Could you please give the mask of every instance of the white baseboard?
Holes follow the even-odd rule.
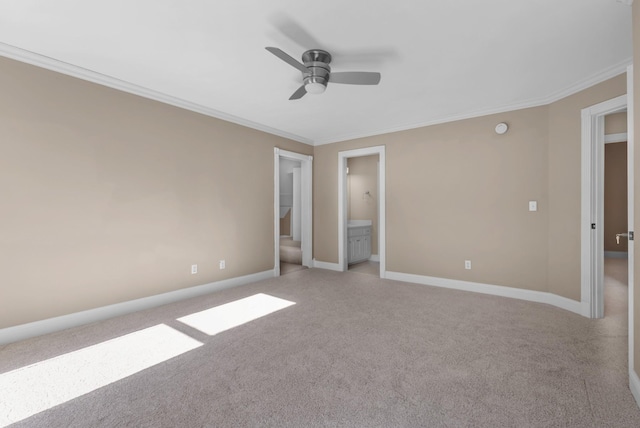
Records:
[[[11,343],[46,334],[139,311],[183,300],[208,294],[213,292],[274,277],[274,269],[257,273],[178,290],[88,310],[11,327],[0,329],[0,345]]]
[[[402,273],[387,271],[384,278],[388,279],[446,288],[481,293],[535,302],[549,304],[578,314],[583,315],[582,305],[581,302],[572,300],[567,298],[550,293],[523,289],[457,280]]]
[[[628,252],[618,251],[604,251],[604,257],[607,258],[621,258],[625,259],[628,258]]]
[[[335,263],[324,262],[313,259],[313,267],[316,268],[341,272],[342,271],[340,268],[339,264]]]
[[[638,406],[640,407],[640,379],[637,374],[634,370],[630,370],[629,377],[629,386],[633,396]]]
[[[369,261],[376,262],[380,262],[380,258],[379,255],[375,254],[372,254],[369,259]]]

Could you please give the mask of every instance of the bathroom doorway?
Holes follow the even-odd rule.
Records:
[[[356,272],[358,267],[384,278],[386,273],[386,238],[385,191],[386,187],[385,168],[386,161],[385,146],[376,146],[367,148],[338,152],[338,229],[339,271],[348,271],[351,264]],[[368,264],[356,266],[355,261]],[[374,221],[376,227],[373,231]]]
[[[348,271],[379,276],[378,229],[378,172],[379,154],[347,158],[347,253]]]

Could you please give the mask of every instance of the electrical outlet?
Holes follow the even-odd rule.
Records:
[[[464,263],[465,269],[470,270],[471,268],[471,261],[469,260],[465,260],[465,265]]]
[[[225,269],[226,265],[225,260],[220,260],[219,263],[219,268],[220,270]]]
[[[193,264],[195,265],[191,265],[191,274],[197,274],[198,269],[197,264]]]

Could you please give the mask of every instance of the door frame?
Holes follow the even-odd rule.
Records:
[[[634,137],[633,66],[628,66],[627,71],[627,94],[595,105],[582,110],[582,189],[581,252],[581,296],[583,315],[592,318],[601,318],[604,314],[604,277],[603,266],[604,262],[603,229],[602,225],[604,205],[604,116],[609,114],[627,110],[627,173],[628,231],[634,231]],[[634,371],[634,240],[628,240],[628,364],[630,376]],[[593,230],[590,225],[595,223],[597,228]]]
[[[604,146],[605,142],[604,119],[606,115],[621,112],[627,109],[627,95],[623,95],[589,107],[582,110],[582,204],[581,227],[581,298],[583,315],[592,318],[602,318],[604,314],[604,233],[603,221],[604,217]],[[628,205],[633,205],[631,200]],[[628,150],[632,144],[628,144]]]
[[[348,206],[347,195],[347,159],[372,155],[379,155],[378,170],[378,249],[380,261],[380,278],[385,278],[386,274],[386,180],[385,169],[386,161],[385,146],[374,146],[365,148],[343,151],[338,152],[338,263],[338,270],[344,272],[348,270],[347,251],[348,240],[346,239],[348,218],[347,210]]]
[[[274,277],[280,276],[280,258],[279,254],[280,240],[280,159],[286,159],[300,161],[301,165],[301,234],[302,265],[308,267],[312,267],[312,231],[313,219],[312,215],[313,187],[313,156],[300,154],[275,147],[274,150]]]

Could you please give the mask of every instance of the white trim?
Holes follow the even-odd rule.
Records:
[[[209,294],[217,291],[259,281],[273,277],[273,271],[269,270],[253,274],[228,279],[142,298],[79,312],[6,328],[0,330],[0,345],[3,345],[54,332],[123,315]]]
[[[547,304],[576,313],[580,315],[584,315],[581,303],[567,298],[550,293],[488,284],[434,277],[403,273],[387,271],[386,276],[387,279],[445,288],[479,293]]]
[[[604,314],[603,268],[604,260],[603,210],[604,190],[604,116],[615,112],[624,111],[627,107],[627,94],[606,101],[581,110],[581,299],[584,313],[591,318],[602,318]],[[596,224],[596,230],[591,229],[591,224]]]
[[[640,379],[635,371],[631,370],[629,373],[629,386],[633,396],[638,406],[640,407]]]
[[[634,95],[633,64],[627,68],[627,91],[629,95],[627,102],[627,177],[628,181],[627,186],[628,194],[627,198],[628,210],[627,216],[628,220],[628,231],[634,231],[635,187],[635,163],[634,146],[635,142],[634,99]],[[635,254],[635,240],[632,240],[628,242],[628,335],[628,361],[630,374],[635,374],[634,359],[634,333],[634,319],[635,313],[634,298],[635,276],[634,270]],[[636,399],[640,406],[640,394],[637,394]]]
[[[315,140],[294,134],[262,124],[248,120],[197,104],[90,70],[32,52],[4,43],[0,43],[0,55],[9,58],[77,78],[164,103],[220,119],[310,145],[315,146],[407,130],[439,124],[517,110],[549,104],[571,95],[623,73],[632,62],[632,58],[628,58],[570,86],[548,96],[505,106],[474,111],[459,115],[454,115],[434,120],[415,123],[381,129],[371,132],[354,132],[328,138]]]
[[[343,271],[339,264],[335,263],[325,262],[314,259],[313,262],[313,268],[325,269],[326,270],[341,272]]]
[[[313,141],[307,138],[229,114],[217,110],[131,83],[84,68],[12,46],[4,43],[0,43],[0,55],[12,59],[56,72],[146,98],[223,120],[306,144],[313,145]]]
[[[275,278],[280,276],[280,259],[279,255],[280,237],[280,193],[279,189],[280,187],[279,183],[280,167],[280,149],[276,147],[274,149],[274,265],[273,270]]]
[[[627,259],[628,257],[628,252],[620,251],[604,251],[604,257],[606,258],[610,258]]]
[[[606,133],[604,142],[605,144],[616,143],[627,142],[628,137],[628,133],[618,133],[616,134],[607,134]]]
[[[379,155],[378,170],[378,247],[380,267],[380,278],[386,278],[386,151],[385,146],[375,146],[371,147],[338,152],[338,265],[343,272],[348,270],[347,254],[347,208],[346,169],[347,159],[357,157],[375,155]]]
[[[280,217],[279,210],[280,206],[279,183],[280,158],[295,160],[300,161],[301,165],[301,232],[302,266],[313,267],[313,260],[312,256],[313,246],[313,205],[313,198],[312,194],[313,190],[313,156],[300,154],[275,147],[274,150],[274,267],[273,271],[275,276],[280,276],[280,258],[279,254],[280,236]]]
[[[372,254],[369,259],[369,261],[376,262],[380,262],[380,256],[377,254]]]
[[[572,85],[548,96],[499,107],[473,111],[463,114],[449,116],[432,120],[415,123],[380,129],[373,131],[348,133],[337,136],[324,139],[315,139],[313,145],[316,146],[323,145],[396,132],[404,131],[423,127],[496,114],[503,113],[550,104],[619,75],[625,72],[627,68],[632,62],[632,58],[628,58],[622,61]]]

